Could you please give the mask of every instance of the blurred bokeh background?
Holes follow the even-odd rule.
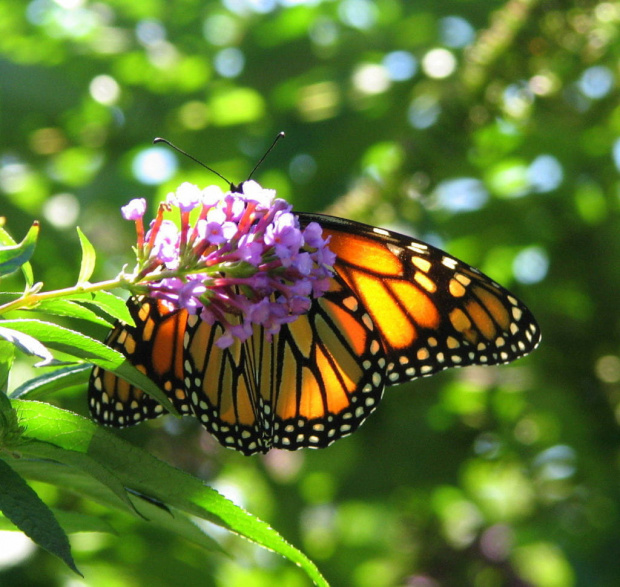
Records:
[[[388,390],[380,408],[357,433],[325,450],[246,457],[220,447],[191,420],[166,419],[118,433],[207,482],[266,521],[314,560],[334,587],[534,586],[538,587],[611,586],[620,584],[619,436],[620,404],[620,104],[620,2],[541,0],[178,0],[0,0],[0,213],[14,237],[20,240],[35,217],[42,221],[42,236],[34,260],[35,276],[49,289],[75,284],[79,262],[78,224],[98,249],[97,279],[112,278],[131,257],[132,226],[120,218],[119,206],[138,195],[155,204],[183,180],[205,186],[219,179],[152,139],[163,135],[235,182],[243,180],[281,129],[287,135],[254,176],[303,211],[323,211],[398,230],[437,244],[492,276],[523,299],[540,321],[544,342],[533,355],[510,366],[457,370]],[[172,535],[40,483],[35,486],[47,503],[69,510],[99,512],[119,534],[77,534],[70,537],[83,580],[17,534],[0,533],[0,585],[34,587],[216,586],[221,587],[306,586],[309,579],[288,562],[232,536],[215,533],[231,557],[207,553]],[[51,400],[85,415],[85,389],[72,390]],[[31,362],[24,361],[15,372],[13,385],[32,375]],[[103,339],[104,330],[86,326],[88,333]],[[17,278],[2,284],[3,289],[22,286]]]

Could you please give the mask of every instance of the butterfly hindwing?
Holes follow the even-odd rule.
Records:
[[[340,278],[333,277],[329,291],[314,303],[309,313],[283,328],[274,340],[272,366],[273,376],[261,378],[261,386],[269,386],[273,413],[273,447],[292,450],[303,447],[324,447],[356,430],[377,406],[381,398],[386,381],[386,360],[379,336],[364,309],[351,294]]]
[[[222,445],[239,450],[247,455],[256,452],[264,452],[267,442],[262,431],[261,418],[254,374],[249,362],[249,342],[242,343],[236,338],[231,346],[223,349],[214,344],[223,333],[223,327],[218,323],[211,325],[193,315],[189,318],[185,347],[185,384],[193,412],[204,427],[217,438]]]
[[[285,448],[291,450],[304,447],[324,447],[341,437],[353,432],[378,405],[385,383],[386,361],[378,334],[362,307],[355,301],[339,278],[333,278],[330,291],[314,303],[309,312],[286,325],[269,342],[262,328],[256,327],[253,335],[243,343],[236,341],[229,347],[220,350],[215,343],[222,327],[191,318],[187,340],[187,380],[193,411],[206,428],[223,444],[249,454],[266,451],[270,448]]]
[[[129,298],[127,305],[136,326],[118,322],[108,336],[106,344],[124,355],[139,370],[146,374],[163,390],[180,413],[188,413],[190,408],[185,396],[183,378],[183,351],[182,342],[186,327],[187,315],[186,311],[170,311],[163,302],[148,298]],[[120,427],[136,424],[144,420],[155,418],[166,413],[162,406],[153,398],[140,389],[122,379],[115,374],[95,365],[91,374],[89,389],[89,406],[92,417],[100,423]]]

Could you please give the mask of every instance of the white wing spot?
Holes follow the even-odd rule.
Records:
[[[428,254],[428,246],[423,243],[419,242],[413,242],[413,241],[406,247],[411,250],[415,253],[426,254]]]
[[[451,270],[455,270],[458,265],[458,262],[453,258],[445,256],[443,256],[441,261],[443,265],[447,267]]]

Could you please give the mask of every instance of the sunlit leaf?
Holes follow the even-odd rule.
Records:
[[[0,337],[11,343],[22,352],[28,355],[38,357],[42,359],[37,366],[42,366],[52,364],[54,358],[51,352],[38,340],[34,337],[14,329],[4,327],[0,327]],[[7,324],[9,321],[5,321]]]
[[[10,342],[3,339],[0,343],[0,393],[6,393],[8,385],[9,375],[15,355],[15,346]]]
[[[95,249],[88,239],[78,226],[77,229],[82,251],[82,257],[79,276],[78,279],[78,283],[84,283],[89,280],[95,268],[96,256]]]
[[[186,513],[212,522],[249,539],[288,558],[303,568],[317,585],[326,586],[327,584],[313,563],[266,524],[238,507],[201,481],[158,460],[143,450],[131,445],[85,418],[49,405],[30,401],[14,400],[13,403],[20,416],[20,423],[26,428],[25,437],[29,441],[19,446],[23,453],[41,454],[41,444],[55,446],[54,451],[64,450],[81,456],[71,456],[75,466],[92,476],[91,464],[96,463],[100,471],[107,471],[98,480],[107,486],[106,474],[113,475],[125,486]],[[82,465],[79,459],[86,459]]]
[[[39,231],[39,223],[35,221],[20,244],[6,244],[0,248],[0,276],[10,274],[22,267],[28,284],[31,285],[33,280],[32,275],[32,270],[28,262],[34,253],[35,248]],[[3,243],[11,242],[12,240],[6,231],[0,227],[0,237]]]
[[[113,371],[121,377],[151,395],[169,411],[173,414],[178,415],[177,411],[172,405],[166,394],[155,385],[152,380],[138,370],[119,352],[96,340],[72,330],[51,323],[35,320],[19,319],[17,320],[6,320],[2,322],[5,328],[17,331],[27,336],[27,341],[37,340],[51,348],[80,358],[96,364],[108,370]]]
[[[54,315],[71,317],[88,321],[105,326],[111,326],[109,322],[91,310],[73,301],[66,299],[52,299],[41,301],[34,310]]]
[[[33,399],[40,399],[54,393],[55,392],[79,385],[85,385],[88,381],[92,365],[86,363],[60,368],[24,382],[13,390],[10,394],[12,398]]]

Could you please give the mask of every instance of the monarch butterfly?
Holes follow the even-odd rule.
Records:
[[[428,376],[450,367],[508,363],[531,352],[540,342],[540,331],[530,311],[512,294],[479,271],[429,244],[394,232],[335,217],[306,213],[298,215],[301,226],[317,221],[330,238],[329,247],[337,256],[328,292],[313,302],[309,311],[281,329],[269,343],[262,328],[257,326],[249,339],[221,349],[215,343],[223,328],[217,322],[211,325],[184,310],[171,310],[163,301],[145,297],[129,299],[128,305],[136,326],[117,323],[105,342],[119,351],[164,390],[180,413],[194,415],[221,444],[249,455],[275,448],[294,450],[304,447],[322,448],[355,431],[377,407],[386,386]],[[123,427],[164,414],[164,408],[150,396],[111,373],[95,366],[89,384],[89,406],[93,418],[102,424]]]

